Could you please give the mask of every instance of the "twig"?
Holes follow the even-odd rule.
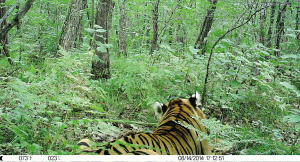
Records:
[[[21,0],[17,0],[17,2],[10,7],[10,8],[4,15],[0,20],[0,27],[2,23],[4,20],[5,22],[5,20],[7,17],[13,10],[19,2]]]
[[[20,69],[22,67],[19,67],[17,68],[11,72],[7,74],[7,76],[11,76],[14,72]]]
[[[26,1],[26,2],[22,8],[11,21],[4,26],[2,30],[0,30],[0,40],[4,40],[3,39],[11,28],[12,28],[17,24],[19,23],[19,20],[23,18],[23,17],[28,11],[31,7],[33,3],[36,0],[30,0]]]
[[[133,124],[137,124],[149,126],[157,126],[157,123],[152,123],[138,122],[129,121],[121,120],[117,120],[105,119],[101,119],[101,121],[106,122],[113,122],[122,123]]]
[[[221,36],[218,39],[214,44],[211,49],[210,55],[208,61],[206,69],[206,74],[204,86],[202,97],[202,101],[201,99],[202,105],[205,105],[205,100],[207,88],[207,85],[209,73],[209,68],[211,60],[213,53],[213,51],[215,47],[221,39],[222,39],[229,33],[238,28],[239,28],[244,25],[248,23],[256,13],[270,6],[266,6],[257,10],[251,15],[249,17],[247,21],[237,26],[232,28],[226,32]],[[238,22],[240,19],[239,17]],[[237,24],[236,22],[235,24]]]

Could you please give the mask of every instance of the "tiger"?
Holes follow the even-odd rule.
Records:
[[[84,139],[78,142],[78,144],[84,153],[91,153],[103,155],[213,155],[212,147],[206,139],[199,140],[199,131],[205,134],[207,134],[205,127],[198,121],[206,118],[204,114],[198,106],[201,106],[199,93],[197,91],[188,99],[174,99],[165,104],[155,102],[153,107],[157,116],[160,118],[156,130],[152,133],[142,133],[132,134],[117,140],[117,143],[109,144],[103,148],[95,149],[91,149],[90,146],[91,141],[87,139]]]

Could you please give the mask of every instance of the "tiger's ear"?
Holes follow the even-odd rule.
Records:
[[[155,116],[156,114],[159,118],[160,119],[165,112],[167,107],[163,104],[158,102],[155,102],[154,107],[153,107],[155,112]]]
[[[195,94],[192,95],[189,99],[189,100],[192,105],[192,106],[196,107],[201,106],[201,101],[200,103],[201,97],[200,99],[200,95],[196,90]]]
[[[155,115],[161,115],[163,111],[162,109],[163,105],[162,103],[156,102],[155,103],[153,107],[154,111],[155,111]]]

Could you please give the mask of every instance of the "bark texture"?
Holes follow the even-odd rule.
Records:
[[[280,46],[281,38],[284,32],[284,19],[285,15],[284,15],[286,11],[286,8],[289,2],[289,0],[286,0],[282,8],[279,8],[276,24],[276,33],[275,46],[276,50],[274,51],[274,55],[277,56],[281,55],[280,54]]]
[[[123,2],[119,2],[120,15],[119,24],[120,28],[119,37],[119,51],[118,55],[125,55],[123,56],[127,57],[127,42],[126,44],[127,34],[126,30],[127,22],[126,13],[125,0]]]
[[[21,20],[31,7],[33,3],[36,0],[28,0],[21,9],[12,20],[3,27],[0,32],[0,40],[4,40],[2,39],[7,35],[8,31],[14,27],[14,26],[18,24],[19,20]]]
[[[150,52],[149,54],[152,55],[153,53],[157,48],[158,32],[158,9],[160,0],[157,0],[155,4],[154,9],[152,15],[153,13],[153,32],[154,30],[153,35],[152,42]]]
[[[80,34],[81,30],[81,22],[83,14],[83,10],[86,8],[87,0],[72,0],[70,3],[69,10],[65,21],[63,26],[59,43],[60,46],[68,51],[76,47],[76,43],[77,39]]]
[[[96,9],[97,10],[95,18],[95,24],[103,28],[107,32],[95,32],[95,35],[94,40],[99,43],[95,43],[95,52],[98,58],[93,60],[92,63],[92,69],[91,73],[93,74],[92,79],[98,79],[102,78],[105,79],[109,79],[110,77],[110,56],[108,48],[106,48],[104,52],[103,50],[101,51],[97,49],[102,46],[103,48],[103,44],[108,44],[108,39],[109,25],[111,21],[111,16],[108,15],[112,14],[113,4],[112,0],[100,0]]]
[[[217,0],[209,0],[210,4],[211,4],[209,9],[207,11],[207,15],[206,15],[203,23],[202,24],[200,31],[200,33],[195,43],[194,48],[196,49],[200,49],[201,53],[204,54],[205,54],[206,49],[205,44],[205,38],[207,37],[212,25],[214,17],[214,13],[216,9],[216,3],[219,1]]]
[[[272,2],[271,9],[270,22],[268,30],[268,34],[266,35],[268,35],[267,40],[267,47],[269,47],[269,49],[272,45],[272,29],[274,22],[274,18],[275,12],[276,2]]]

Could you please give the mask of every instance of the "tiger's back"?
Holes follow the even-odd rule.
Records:
[[[200,96],[197,92],[193,96],[188,99],[175,99],[164,105],[160,103],[155,103],[154,108],[156,112],[160,117],[157,129],[152,133],[141,133],[129,135],[118,140],[113,144],[109,144],[103,149],[89,149],[89,141],[85,139],[80,141],[78,144],[83,150],[83,152],[91,152],[102,155],[119,155],[119,154],[136,155],[209,155],[213,154],[211,150],[212,148],[206,139],[199,141],[200,132],[206,133],[205,127],[199,123],[199,119],[204,119],[205,117],[202,111],[198,107],[200,103]]]

